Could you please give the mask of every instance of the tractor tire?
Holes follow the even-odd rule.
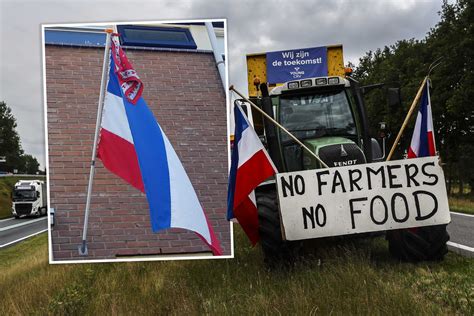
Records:
[[[259,228],[260,242],[264,257],[264,261],[268,266],[273,267],[281,265],[289,265],[293,264],[300,254],[302,249],[302,243],[298,241],[296,242],[287,241],[283,240],[281,231],[280,218],[277,202],[277,198],[275,190],[268,190],[261,192],[256,192],[256,199],[258,210]]]
[[[436,261],[441,261],[448,251],[446,242],[449,240],[449,235],[446,229],[447,225],[438,225],[434,226],[419,227],[412,229],[404,229],[387,231],[386,235],[389,245],[389,251],[393,257],[399,260],[407,262]]]

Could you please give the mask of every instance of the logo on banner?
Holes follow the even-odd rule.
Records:
[[[312,77],[327,76],[327,47],[316,47],[312,48],[284,51],[270,52],[266,54],[267,66],[267,81],[270,83],[282,83],[287,81],[307,78]]]

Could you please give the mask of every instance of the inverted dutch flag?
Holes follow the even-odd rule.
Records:
[[[259,138],[252,127],[249,123],[241,107],[236,105],[234,109],[235,125],[234,141],[231,159],[231,166],[229,178],[227,219],[236,218],[254,246],[259,240],[258,225],[258,216],[254,190],[258,185],[277,172],[276,168],[268,155]]]
[[[115,69],[115,61],[111,58],[109,80],[105,97],[98,150],[98,156],[102,161],[105,167],[138,189],[146,194],[150,210],[151,224],[153,232],[169,228],[181,228],[193,231],[210,247],[214,255],[222,255],[220,246],[209,223],[191,183],[174,149],[141,96],[132,104],[123,94]]]
[[[431,104],[429,92],[429,80],[426,80],[426,83],[423,92],[420,106],[412,138],[410,147],[408,151],[408,158],[413,158],[431,156],[435,156],[436,152],[435,141],[434,137]]]

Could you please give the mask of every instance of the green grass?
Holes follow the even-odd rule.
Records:
[[[150,315],[161,314],[184,315],[211,314],[337,314],[395,314],[438,315],[453,314],[474,315],[474,260],[449,253],[444,261],[439,263],[405,264],[390,259],[384,238],[343,242],[320,249],[313,258],[298,263],[290,270],[267,270],[263,264],[259,248],[251,248],[240,228],[236,227],[235,232],[236,253],[235,259],[162,262],[64,265],[47,265],[47,240],[45,234],[0,251],[0,286],[1,292],[0,315],[49,314],[73,315],[118,314]]]
[[[471,196],[471,198],[467,197],[450,197],[449,200],[450,210],[455,212],[459,212],[469,214],[473,214],[474,216],[474,200]]]
[[[0,219],[4,218],[11,217],[11,193],[15,183],[18,181],[23,179],[28,180],[34,179],[45,180],[45,176],[28,176],[22,177],[10,176],[5,177],[0,177]]]

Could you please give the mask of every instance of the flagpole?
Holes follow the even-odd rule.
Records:
[[[106,40],[104,56],[103,61],[103,66],[99,99],[98,104],[97,117],[94,138],[92,153],[91,165],[88,184],[87,193],[85,212],[84,219],[84,224],[82,238],[82,244],[78,248],[80,256],[88,256],[87,241],[87,236],[88,222],[90,210],[91,194],[92,193],[93,179],[95,171],[95,163],[98,139],[101,122],[105,91],[107,81],[107,77],[109,65],[110,50],[111,44],[111,34],[113,33],[113,29],[106,29]]]
[[[412,114],[421,96],[422,92],[427,80],[428,80],[428,76],[426,76],[423,81],[417,93],[407,114],[398,134],[387,157],[386,161],[389,161],[391,158],[405,129]]]
[[[321,158],[312,151],[305,145],[296,137],[284,127],[276,121],[270,116],[251,101],[244,96],[231,85],[228,90],[231,90],[238,94],[239,96],[247,102],[255,109],[261,113],[262,115],[273,123],[283,131],[289,136],[305,150],[318,160],[318,161],[323,167],[328,168],[327,164],[323,161],[322,162]]]

